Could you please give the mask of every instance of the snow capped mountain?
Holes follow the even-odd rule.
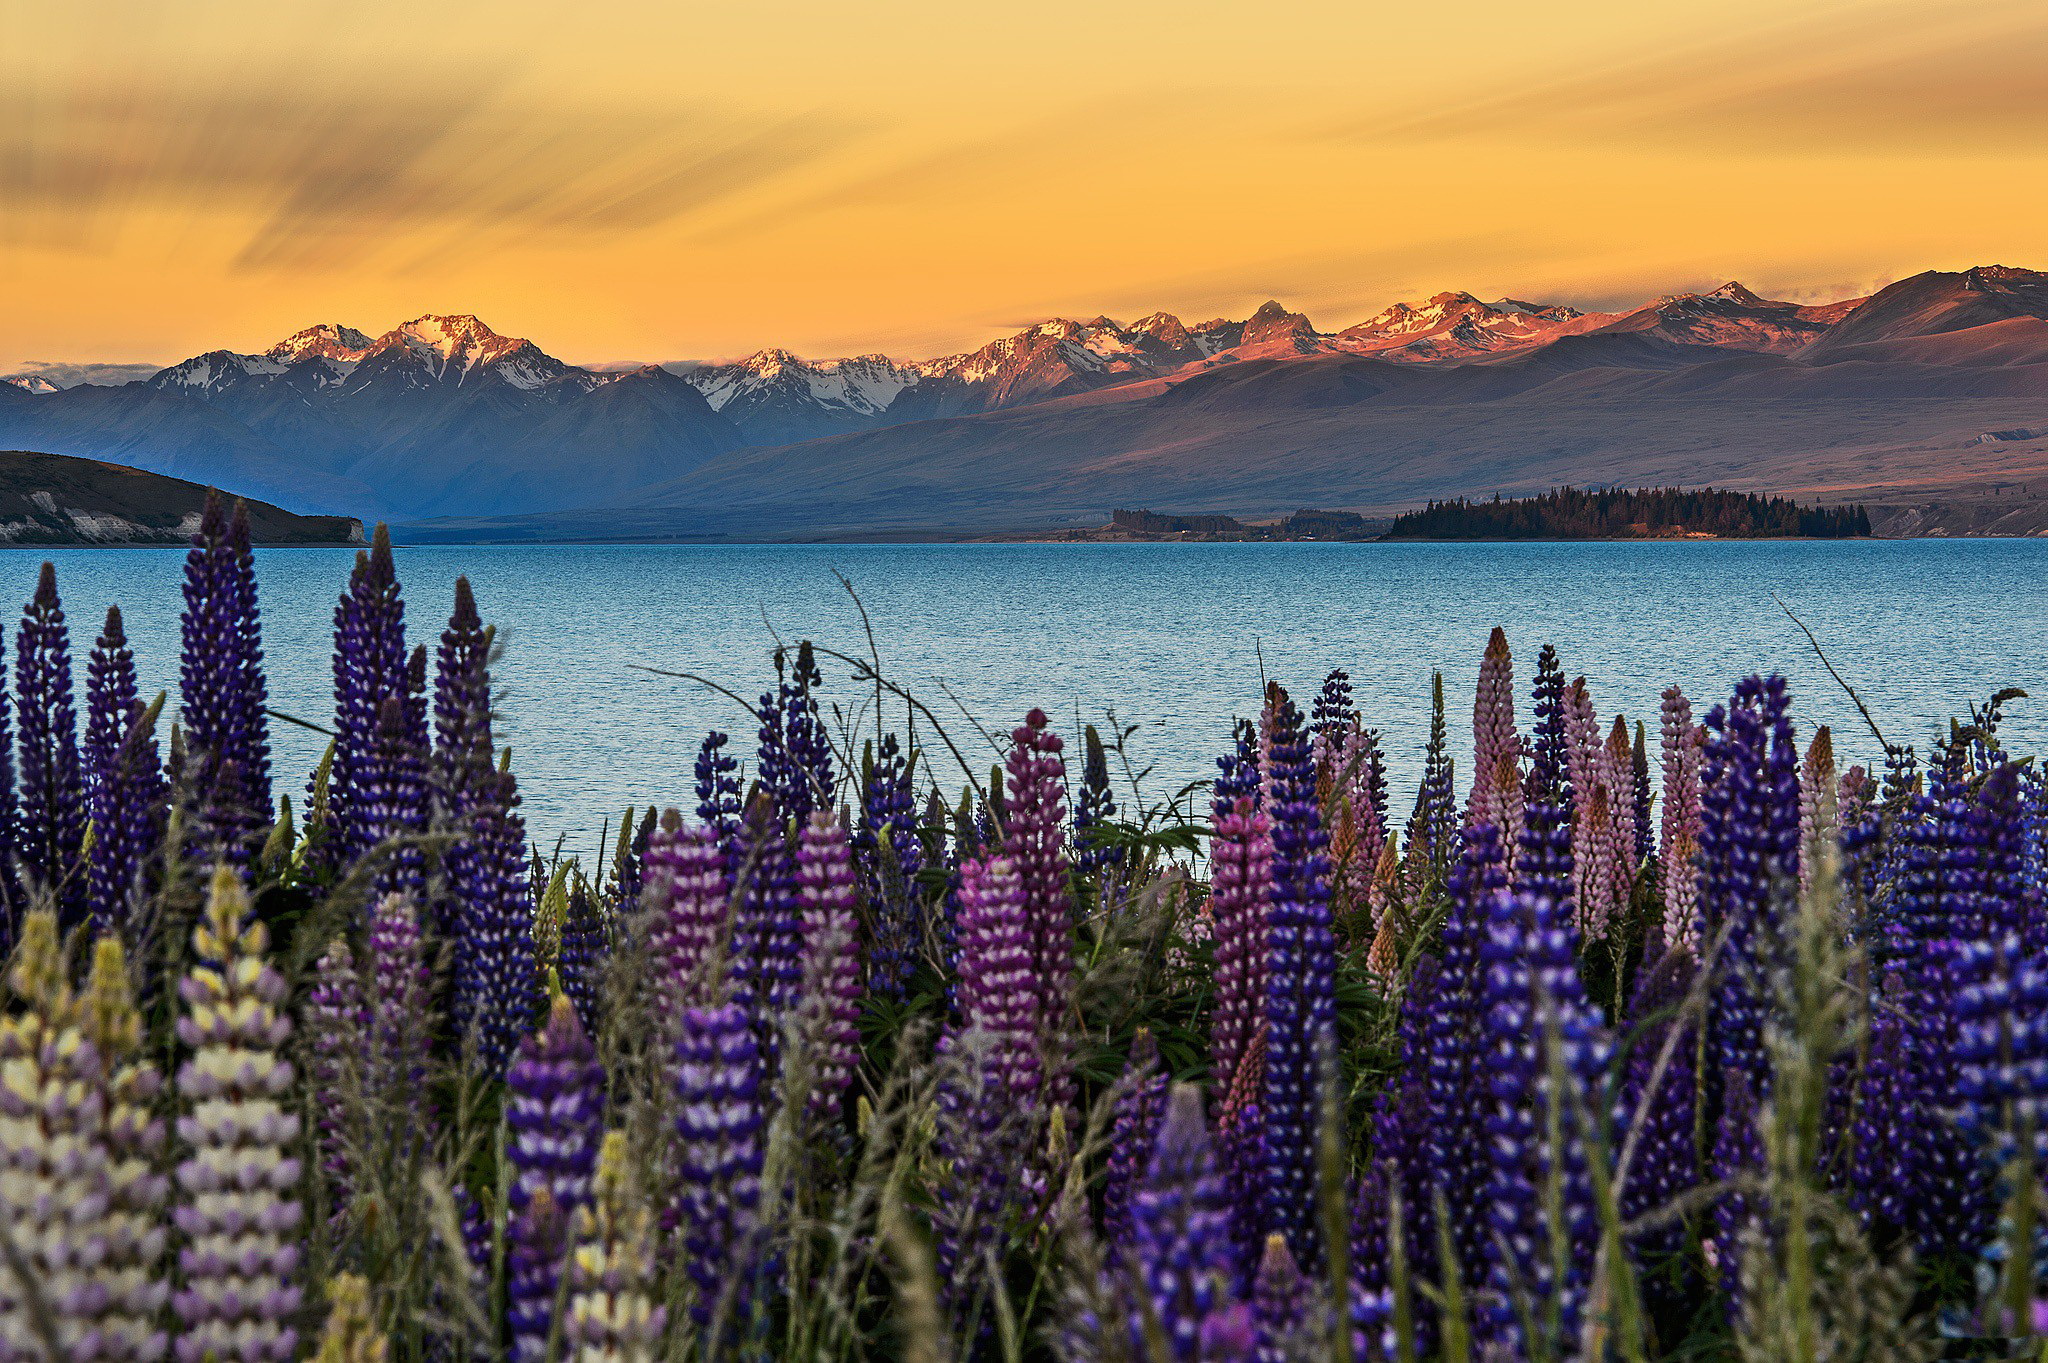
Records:
[[[879,353],[811,362],[780,348],[761,351],[740,361],[696,367],[681,376],[704,396],[710,407],[735,423],[759,443],[779,443],[860,428],[881,417],[900,392],[918,382],[918,372]]]
[[[1632,333],[1689,345],[1700,345],[1766,353],[1789,354],[1824,334],[1860,301],[1815,307],[1762,298],[1737,281],[1730,281],[1709,292],[1671,294],[1620,316],[1589,315],[1583,330],[1596,334]]]
[[[1567,305],[1543,305],[1505,298],[1488,304],[1467,292],[1451,290],[1417,303],[1397,303],[1332,338],[1339,349],[1404,362],[1427,362],[1467,358],[1513,347],[1525,346],[1559,333],[1583,314]]]
[[[9,375],[0,381],[32,394],[41,394],[61,391],[62,386],[39,374]]]
[[[567,381],[584,391],[602,381],[598,376],[566,364],[542,351],[529,340],[500,335],[473,315],[427,314],[402,324],[364,347],[346,384],[353,390],[372,382],[397,383],[412,387],[499,382],[524,391],[540,390]]]
[[[309,358],[324,358],[343,364],[352,364],[363,357],[373,344],[372,339],[356,329],[335,324],[320,324],[304,329],[270,347],[265,353],[268,358],[290,363]]]

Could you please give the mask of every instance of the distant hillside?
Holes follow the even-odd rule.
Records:
[[[1803,507],[1788,499],[1711,489],[1586,490],[1568,487],[1522,499],[1431,501],[1425,509],[1397,516],[1383,538],[1449,540],[1700,538],[1852,538],[1872,534],[1870,518],[1862,506]]]
[[[185,543],[196,530],[209,490],[203,485],[105,462],[40,452],[0,451],[0,546],[99,546]],[[254,542],[272,545],[359,543],[363,538],[362,522],[346,516],[300,516],[265,502],[246,499]]]

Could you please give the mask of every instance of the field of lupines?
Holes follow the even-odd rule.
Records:
[[[189,555],[178,721],[140,695],[116,610],[90,648],[80,731],[67,621],[49,568],[17,631],[0,766],[8,968],[0,1041],[0,1360],[1011,1360],[1922,1359],[1985,1337],[2000,1356],[2033,1356],[2048,1322],[2040,1167],[2048,1099],[2048,786],[1998,744],[2001,694],[1925,755],[1889,746],[1884,771],[1838,770],[1825,728],[1799,743],[1782,682],[1750,677],[1699,718],[1674,686],[1653,726],[1610,723],[1545,648],[1522,710],[1507,639],[1496,630],[1475,694],[1469,769],[1438,699],[1421,789],[1398,817],[1364,698],[1333,671],[1306,710],[1275,684],[1224,747],[1204,818],[1138,802],[1116,735],[1078,734],[1078,762],[1038,711],[971,758],[914,698],[859,663],[835,705],[809,646],[789,652],[759,704],[752,761],[708,735],[692,789],[628,814],[602,866],[554,858],[528,844],[511,764],[492,739],[491,638],[463,581],[436,645],[411,647],[387,541],[360,556],[335,613],[334,714],[290,719],[268,710],[247,523],[215,503]],[[268,726],[317,720],[333,743],[301,793],[272,779]]]

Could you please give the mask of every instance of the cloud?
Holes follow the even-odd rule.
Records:
[[[257,224],[231,253],[237,271],[328,269],[381,255],[402,267],[539,237],[578,239],[635,233],[739,197],[829,151],[853,135],[845,124],[813,113],[762,126],[707,108],[532,99],[507,70],[458,72],[403,72],[368,82],[277,72],[224,86],[134,73],[76,86],[20,80],[0,95],[0,240],[104,246],[141,210],[178,210],[190,218],[231,208]]]
[[[1791,20],[1773,29],[1732,35],[1686,49],[1630,59],[1559,81],[1537,82],[1427,115],[1373,112],[1314,130],[1314,138],[1374,144],[1470,139],[1644,143],[1766,153],[1935,153],[2038,150],[2048,129],[2048,9],[2020,0],[1941,5],[1913,4],[1832,10]]]

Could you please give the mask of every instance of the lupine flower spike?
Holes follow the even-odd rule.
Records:
[[[653,1363],[666,1321],[664,1309],[653,1303],[657,1282],[652,1214],[632,1179],[632,1169],[624,1132],[607,1132],[600,1151],[590,1199],[575,1215],[575,1247],[569,1268],[567,1311],[561,1332],[568,1363]]]

